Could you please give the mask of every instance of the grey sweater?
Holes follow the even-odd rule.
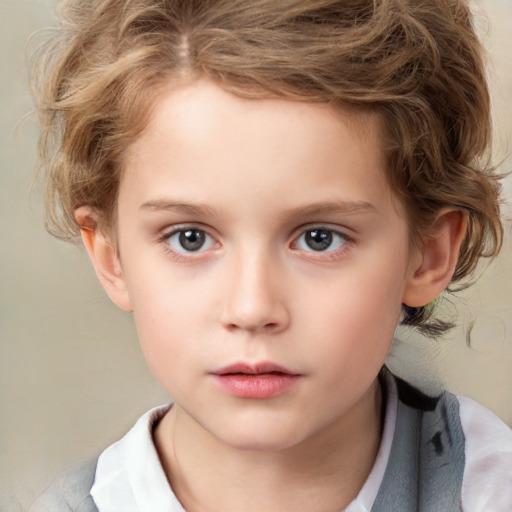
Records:
[[[428,397],[405,382],[395,377],[398,391],[398,404],[397,421],[390,456],[383,480],[371,512],[461,512],[461,492],[465,458],[464,454],[465,442],[459,415],[458,401],[454,396],[446,392],[436,397]],[[97,460],[93,460],[82,465],[75,471],[66,475],[47,489],[30,508],[28,512],[99,512],[90,494],[94,479]]]

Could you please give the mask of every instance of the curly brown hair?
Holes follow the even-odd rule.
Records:
[[[252,99],[277,97],[378,111],[385,127],[384,142],[389,182],[406,210],[412,242],[420,244],[440,209],[449,205],[467,213],[468,225],[453,278],[457,282],[472,273],[480,257],[498,253],[503,234],[499,211],[499,182],[486,158],[491,138],[490,102],[485,73],[483,50],[474,30],[472,16],[466,0],[216,0],[63,0],[59,6],[60,27],[49,43],[38,54],[33,76],[34,93],[41,120],[40,155],[47,183],[47,227],[52,234],[62,238],[75,239],[80,231],[73,214],[76,208],[87,204],[100,212],[106,230],[115,225],[116,202],[124,153],[147,123],[156,94],[173,83],[205,76],[233,94]],[[405,308],[403,322],[430,334],[439,334],[450,325],[433,318],[433,307]]]

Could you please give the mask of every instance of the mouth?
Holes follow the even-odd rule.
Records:
[[[237,363],[213,371],[211,374],[221,389],[229,394],[238,398],[249,399],[265,399],[274,397],[282,394],[288,391],[296,385],[303,376],[288,369],[270,362],[262,362],[257,364]]]
[[[247,375],[279,374],[292,375],[296,375],[296,373],[284,367],[271,362],[261,362],[253,364],[240,362],[213,371],[212,373],[216,375],[238,374]]]

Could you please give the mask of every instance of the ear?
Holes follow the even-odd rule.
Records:
[[[98,278],[106,292],[113,302],[124,311],[130,312],[133,310],[128,293],[118,253],[114,245],[105,235],[101,230],[99,226],[100,214],[91,207],[85,206],[75,209],[75,219],[79,226],[81,231],[81,238],[90,258]]]
[[[467,216],[463,211],[449,208],[440,211],[433,225],[432,230],[423,241],[423,245],[412,259],[412,263],[402,302],[410,307],[418,307],[426,305],[438,297],[448,287],[454,273],[458,259],[460,249],[467,226]]]

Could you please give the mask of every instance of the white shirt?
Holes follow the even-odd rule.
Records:
[[[163,406],[151,410],[144,414],[123,438],[106,449],[99,457],[94,484],[91,490],[91,494],[100,512],[185,512],[169,484],[160,462],[152,437],[153,426],[166,412],[170,406]],[[465,464],[462,489],[462,507],[464,512],[512,512],[512,431],[492,413],[471,399],[457,396],[461,423],[465,438]],[[344,512],[370,512],[382,481],[388,461],[394,436],[398,402],[396,387],[393,378],[388,375],[386,409],[382,439],[374,465],[366,481],[355,500],[346,508]]]

